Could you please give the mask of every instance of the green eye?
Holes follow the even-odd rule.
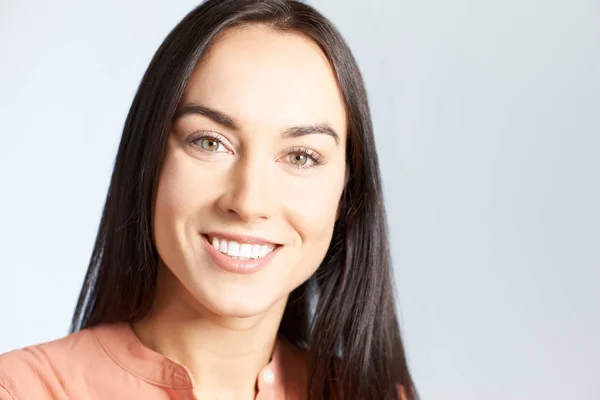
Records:
[[[203,138],[201,141],[201,145],[204,150],[211,152],[213,152],[219,149],[220,142],[219,141],[212,138]]]
[[[291,154],[290,157],[290,161],[293,165],[300,166],[304,166],[307,162],[309,157],[305,154]]]

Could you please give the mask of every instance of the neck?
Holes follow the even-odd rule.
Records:
[[[133,330],[145,345],[189,369],[196,393],[201,398],[254,398],[256,391],[256,383],[258,374],[270,361],[287,298],[283,298],[262,314],[249,317],[234,317],[217,315],[198,304],[166,267],[160,266],[157,293],[151,312],[142,320],[132,323]]]

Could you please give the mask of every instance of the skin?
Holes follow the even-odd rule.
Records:
[[[132,327],[145,345],[190,368],[198,398],[225,399],[255,399],[257,375],[269,361],[288,295],[316,271],[329,246],[346,175],[345,143],[347,126],[343,103],[331,66],[317,44],[303,35],[279,32],[261,24],[226,30],[193,72],[178,110],[190,104],[203,105],[226,115],[238,125],[235,129],[201,114],[185,114],[174,120],[159,179],[154,216],[154,239],[160,257],[157,295],[151,313]],[[236,274],[219,268],[203,247],[201,233],[215,231],[256,236],[282,246],[268,266],[253,274]],[[300,137],[282,137],[282,133],[293,127],[326,123],[338,135],[337,139],[326,133],[307,134]],[[316,163],[298,149],[306,149],[322,163]],[[204,134],[217,136],[219,143],[210,138],[201,139]]]

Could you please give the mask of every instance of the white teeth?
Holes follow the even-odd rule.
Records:
[[[259,250],[259,257],[263,257],[272,251],[272,250],[265,246],[261,246]]]
[[[255,244],[254,243],[251,247],[251,252],[250,257],[253,258],[258,258],[260,255],[260,251],[261,245]]]
[[[223,253],[227,253],[228,245],[227,241],[220,239],[219,242],[219,248],[218,246],[219,251]]]
[[[249,258],[251,253],[251,249],[252,245],[250,244],[241,244],[239,253],[239,257],[248,258]]]
[[[213,237],[211,241],[212,245],[222,253],[226,254],[233,258],[243,260],[254,259],[263,257],[274,250],[274,246],[272,245],[251,244],[247,243],[240,243],[233,241],[228,241],[221,238]]]
[[[236,257],[240,256],[239,252],[240,250],[240,245],[239,243],[234,241],[230,241],[228,245],[227,252],[226,252],[229,256]]]

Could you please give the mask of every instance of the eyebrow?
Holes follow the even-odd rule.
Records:
[[[202,115],[212,120],[217,123],[226,127],[232,130],[239,130],[239,124],[232,118],[221,112],[199,104],[193,103],[187,103],[176,110],[174,117],[174,121],[186,115]]]
[[[233,118],[222,112],[200,104],[194,103],[187,103],[176,110],[174,117],[174,121],[186,115],[202,115],[227,128],[236,131],[240,131],[240,124]],[[280,134],[284,138],[294,138],[312,134],[322,134],[330,136],[334,139],[337,146],[340,142],[340,137],[332,127],[327,123],[318,123],[316,124],[294,126],[286,129]]]

